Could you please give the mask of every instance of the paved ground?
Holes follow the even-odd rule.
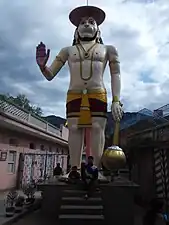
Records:
[[[4,200],[8,192],[0,192],[0,224],[1,224],[6,221],[10,219],[8,218],[6,218],[5,213],[5,203],[4,205],[5,201]],[[41,192],[36,192],[35,194],[36,198],[39,198],[41,196],[40,193]],[[25,196],[22,191],[18,191],[19,194],[23,196]]]

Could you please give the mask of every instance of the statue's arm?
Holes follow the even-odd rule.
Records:
[[[120,64],[117,49],[113,46],[107,46],[107,53],[109,64],[110,71],[111,75],[111,80],[112,96],[113,102],[119,102],[120,100],[121,84],[120,66]]]
[[[67,47],[62,49],[61,50],[58,55],[57,55],[52,63],[49,67],[47,66],[45,66],[44,70],[42,72],[46,79],[50,81],[55,77],[64,65],[68,59],[68,49]]]

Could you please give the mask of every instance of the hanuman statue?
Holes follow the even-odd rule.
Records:
[[[99,29],[99,25],[102,24],[105,19],[105,14],[103,10],[93,6],[83,6],[75,9],[70,13],[69,18],[72,24],[76,27],[72,46],[62,48],[50,66],[47,65],[50,53],[50,49],[46,50],[46,46],[42,42],[37,46],[36,55],[36,61],[42,73],[47,80],[50,81],[57,75],[66,62],[68,62],[70,74],[70,80],[66,103],[66,112],[68,124],[69,134],[68,142],[70,155],[70,162],[72,167],[75,166],[80,167],[82,153],[84,142],[84,129],[90,127],[91,133],[91,151],[96,166],[99,166],[105,143],[105,129],[107,121],[107,94],[103,80],[103,76],[107,62],[109,65],[111,78],[112,98],[112,106],[111,106],[113,118],[116,121],[120,121],[123,113],[120,101],[121,82],[120,71],[120,64],[117,51],[115,47],[111,45],[104,45],[101,37],[101,33]]]

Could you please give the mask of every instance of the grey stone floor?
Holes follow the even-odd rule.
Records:
[[[0,225],[10,220],[10,219],[5,216],[5,200],[4,200],[6,195],[7,195],[8,192],[0,192]],[[36,198],[40,198],[41,194],[40,196],[40,192],[36,192],[35,195]],[[19,194],[24,196],[23,192],[22,191],[18,191]]]

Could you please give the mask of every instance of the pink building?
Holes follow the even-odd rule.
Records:
[[[29,113],[22,109],[4,100],[0,100],[0,190],[5,190],[16,186],[24,185],[30,182],[32,179],[36,181],[48,177],[52,176],[54,167],[59,161],[65,173],[67,168],[68,146],[68,130],[65,126],[61,126],[61,130],[38,117]]]

